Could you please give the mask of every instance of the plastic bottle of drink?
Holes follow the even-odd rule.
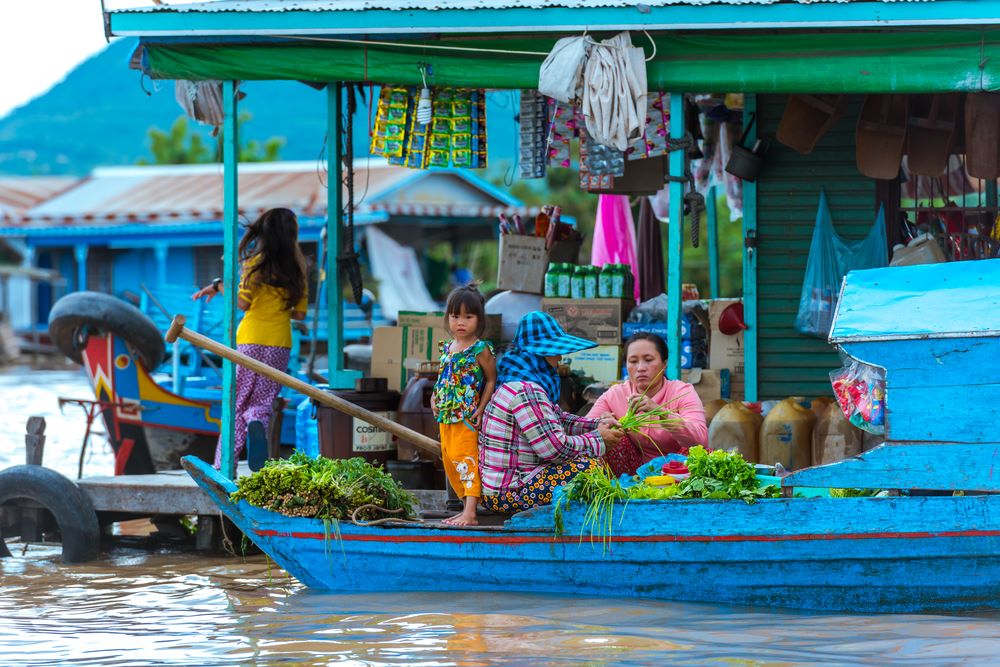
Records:
[[[611,273],[609,264],[606,264],[599,268],[598,287],[598,298],[609,298],[611,289]]]
[[[621,264],[612,264],[612,270],[611,289],[610,298],[622,298],[625,292],[625,275]]]
[[[558,297],[558,293],[560,273],[559,264],[557,263],[550,263],[544,277],[544,296],[548,298]]]
[[[559,266],[559,283],[557,296],[560,298],[569,298],[571,294],[572,266],[570,264],[562,263]]]
[[[597,266],[585,266],[584,283],[584,298],[589,299],[593,299],[598,298],[599,271]]]
[[[570,295],[572,299],[583,299],[584,289],[585,267],[578,265],[572,273]]]

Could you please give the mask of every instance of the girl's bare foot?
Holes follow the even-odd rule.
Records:
[[[470,526],[474,526],[478,525],[477,517],[475,512],[469,512],[463,511],[463,512],[450,518],[443,520],[442,523],[453,526],[459,527]]]

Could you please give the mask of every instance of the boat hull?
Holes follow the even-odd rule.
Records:
[[[351,524],[325,525],[322,521],[284,516],[228,499],[235,486],[202,461],[187,458],[183,466],[235,524],[272,559],[309,587],[340,591],[515,591],[564,594],[641,597],[685,601],[857,612],[961,611],[1000,608],[1000,497],[941,497],[772,499],[750,505],[736,501],[637,501],[616,509],[610,538],[591,537],[580,506],[565,511],[563,534],[556,536],[551,506],[516,515],[501,528],[465,529],[409,525],[363,527]]]

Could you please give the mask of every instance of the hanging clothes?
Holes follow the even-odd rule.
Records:
[[[664,292],[664,263],[660,222],[654,214],[653,207],[649,197],[643,197],[640,206],[638,228],[638,257],[640,301],[644,302]]]
[[[634,222],[627,195],[603,195],[599,196],[592,248],[591,265],[600,266],[610,263],[627,264],[636,279],[634,297],[639,298],[638,263]]]
[[[640,48],[633,46],[628,32],[622,32],[612,38],[593,44],[584,69],[582,108],[588,133],[597,143],[625,151],[633,141],[641,137],[645,128],[647,105],[647,82],[644,51]]]
[[[374,226],[367,226],[365,230],[368,254],[372,269],[372,273],[379,285],[379,300],[384,316],[394,320],[400,310],[410,310],[433,311],[438,309],[438,305],[431,296],[426,286],[415,250],[411,247],[403,246]]]

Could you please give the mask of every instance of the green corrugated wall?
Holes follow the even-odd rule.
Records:
[[[864,238],[874,221],[875,181],[861,175],[856,168],[854,132],[861,96],[851,97],[848,113],[818,144],[810,155],[802,155],[773,140],[787,100],[787,95],[759,95],[758,100],[759,136],[773,138],[766,157],[766,170],[758,180],[758,287],[759,321],[758,332],[759,396],[761,400],[784,398],[790,395],[832,395],[828,373],[839,366],[838,354],[824,341],[795,332],[794,326],[817,209],[820,188],[825,186],[835,227],[846,241]]]

